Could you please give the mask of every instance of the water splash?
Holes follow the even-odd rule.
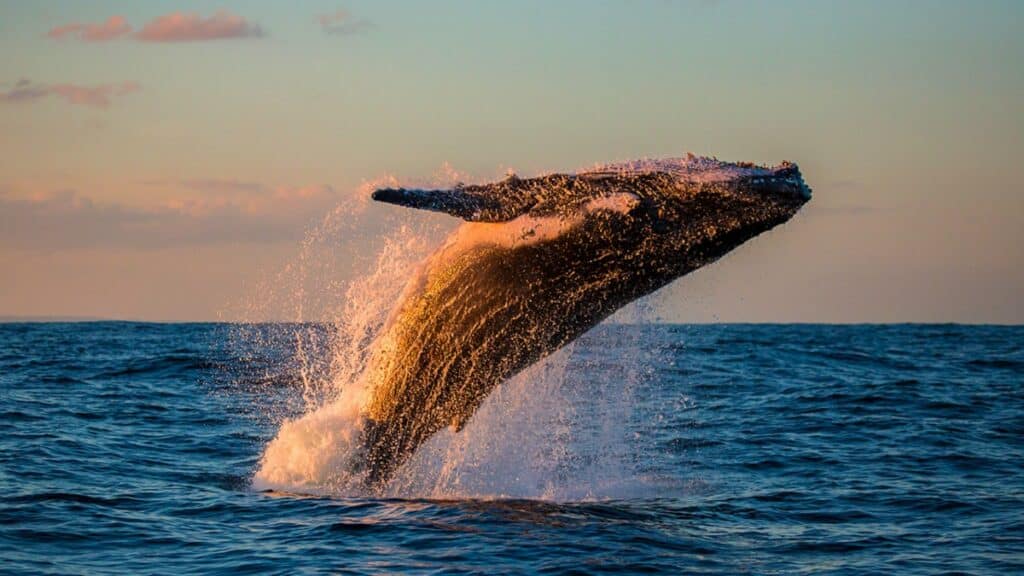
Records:
[[[370,273],[351,279],[338,296],[339,303],[326,324],[298,324],[293,328],[295,342],[294,367],[302,376],[303,416],[283,421],[276,437],[267,447],[252,485],[259,489],[271,488],[310,493],[351,493],[356,491],[360,479],[351,472],[350,461],[362,428],[360,413],[367,396],[366,369],[375,338],[380,331],[394,302],[398,300],[410,272],[425,255],[429,246],[426,232],[402,224],[385,239]],[[297,297],[304,297],[306,291],[297,291]]]
[[[270,309],[283,310],[290,323],[278,326],[292,341],[292,354],[282,367],[296,376],[301,402],[268,411],[281,422],[276,437],[267,445],[252,481],[254,489],[341,496],[360,495],[363,491],[362,477],[352,468],[363,426],[362,412],[368,397],[367,363],[387,318],[418,267],[453,223],[443,218],[424,218],[422,213],[386,219],[385,232],[370,230],[383,219],[363,206],[337,209],[308,235],[297,258],[261,288],[263,301],[249,306],[265,317]],[[384,488],[384,496],[446,498],[517,497],[562,500],[646,495],[648,487],[632,468],[631,396],[645,372],[640,360],[643,342],[634,342],[613,359],[579,357],[570,345],[496,388],[462,431],[443,430],[430,439]],[[579,382],[579,363],[607,362],[601,381]],[[615,318],[635,321],[649,315],[649,307],[641,302],[619,312]],[[441,179],[462,179],[463,175],[448,169]]]

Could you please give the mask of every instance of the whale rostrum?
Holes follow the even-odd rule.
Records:
[[[512,176],[495,183],[430,190],[391,188],[374,191],[372,199],[392,204],[447,213],[466,221],[425,261],[380,333],[369,365],[370,393],[363,410],[366,420],[356,468],[365,472],[367,486],[380,489],[423,442],[446,425],[460,431],[495,386],[569,343],[625,305],[717,259],[749,239],[790,219],[812,195],[795,163],[769,167],[690,156],[676,159],[646,160],[600,166],[580,172],[525,178]]]

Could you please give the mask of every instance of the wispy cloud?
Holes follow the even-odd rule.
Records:
[[[52,95],[62,99],[71,104],[103,109],[108,108],[115,98],[140,90],[141,86],[135,82],[125,82],[118,84],[103,84],[87,86],[68,83],[50,84],[38,84],[22,78],[9,90],[0,92],[0,102],[11,103],[27,103],[41,100],[46,97]]]
[[[181,198],[146,207],[94,201],[72,190],[62,190],[17,196],[0,194],[0,244],[11,249],[54,251],[96,247],[133,247],[151,249],[182,245],[219,244],[231,242],[262,243],[299,240],[312,220],[338,205],[345,198],[329,185],[293,186],[274,186],[257,185],[259,190],[246,195],[231,194],[219,195],[211,194],[201,198]]]
[[[316,17],[316,21],[320,26],[323,32],[330,35],[351,35],[360,33],[372,28],[373,24],[369,21],[364,19],[356,19],[346,10],[339,10],[333,13],[320,15]]]
[[[112,98],[138,91],[141,85],[132,81],[119,84],[107,84],[92,86],[85,86],[70,84],[59,84],[51,85],[49,89],[54,94],[72,104],[101,108],[109,107]]]
[[[249,194],[258,194],[267,192],[268,188],[263,183],[242,180],[224,179],[184,179],[177,182],[182,187],[201,192],[217,194],[234,194],[238,193]]]
[[[158,17],[146,24],[135,36],[139,40],[145,42],[186,42],[259,37],[264,36],[264,32],[259,25],[248,21],[243,17],[224,11],[218,11],[208,18],[204,18],[194,13],[175,12]]]
[[[126,37],[133,37],[136,41],[158,43],[171,43],[261,37],[265,35],[264,30],[258,25],[238,15],[221,10],[205,18],[198,14],[177,11],[154,18],[133,34],[134,27],[122,16],[111,16],[103,23],[72,23],[55,27],[47,32],[47,37],[56,40],[76,39],[85,42],[104,42]]]
[[[115,15],[100,23],[72,23],[52,28],[47,34],[50,39],[63,40],[73,38],[87,42],[104,42],[121,37],[131,32],[132,28],[124,17]]]
[[[47,86],[35,84],[26,79],[20,79],[10,90],[0,91],[0,101],[11,103],[30,102],[44,98],[50,94],[49,88]]]

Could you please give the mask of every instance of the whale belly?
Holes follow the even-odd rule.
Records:
[[[560,234],[526,242],[495,242],[463,237],[430,261],[414,288],[404,297],[377,347],[371,369],[373,388],[366,410],[367,418],[365,461],[372,485],[389,476],[429,436],[448,425],[460,430],[495,386],[581,335],[634,297],[635,287],[645,285],[628,279],[627,250],[619,250],[592,224],[569,228]],[[467,224],[463,236],[479,232],[473,227],[492,227],[499,234],[510,232],[499,225]],[[600,241],[604,249],[595,252],[593,244]]]

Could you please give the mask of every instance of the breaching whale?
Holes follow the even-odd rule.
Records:
[[[790,219],[811,198],[797,165],[788,162],[772,167],[726,162],[690,155],[684,158],[610,164],[584,171],[522,179],[512,176],[495,183],[430,190],[391,188],[375,190],[373,200],[404,206],[448,213],[466,221],[424,262],[381,331],[369,363],[370,395],[364,406],[365,425],[355,467],[364,474],[367,487],[380,489],[423,442],[445,426],[460,430],[495,386],[569,343],[625,305],[718,258],[749,239]]]

